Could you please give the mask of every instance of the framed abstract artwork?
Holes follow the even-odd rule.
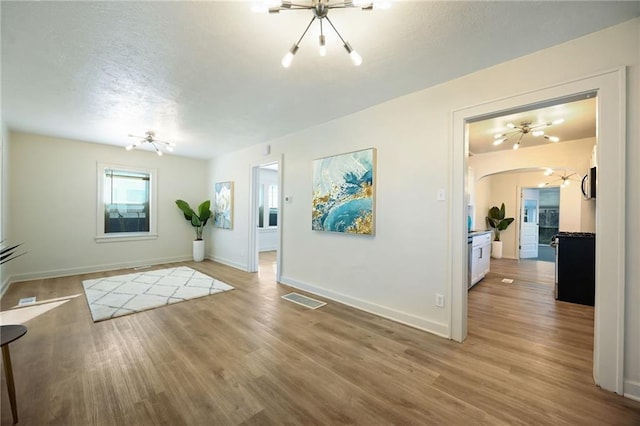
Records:
[[[215,183],[214,223],[214,226],[218,228],[228,229],[232,229],[233,223],[233,181]]]
[[[374,235],[375,197],[375,180],[376,152],[375,147],[362,150],[319,159],[313,161],[312,194],[312,230],[348,233],[366,235]]]

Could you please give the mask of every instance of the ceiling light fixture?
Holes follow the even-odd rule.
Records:
[[[164,141],[159,140],[155,139],[155,131],[147,131],[144,136],[138,136],[130,134],[127,136],[140,139],[140,141],[129,145],[124,148],[127,150],[132,150],[138,146],[143,145],[147,143],[151,145],[156,150],[157,155],[162,156],[163,152],[159,147],[163,148],[168,152],[174,152],[175,143]]]
[[[553,184],[559,183],[561,188],[569,186],[571,180],[576,181],[580,181],[578,174],[574,172],[575,173],[567,174],[567,170],[563,170],[562,174],[550,168],[547,168],[544,173],[544,175],[549,177],[554,176],[558,178],[545,183],[544,182],[537,185],[540,189],[549,186],[557,186]]]
[[[272,7],[267,4],[262,7],[254,8],[255,11],[267,11],[270,13],[279,13],[280,11],[295,10],[311,10],[313,13],[313,17],[298,40],[284,56],[281,63],[283,67],[288,68],[291,64],[295,55],[299,49],[300,44],[314,21],[318,20],[320,25],[319,46],[319,52],[320,56],[325,56],[327,52],[325,35],[323,29],[323,20],[327,21],[333,29],[343,44],[343,46],[349,55],[353,64],[359,66],[362,62],[362,58],[352,47],[349,42],[345,41],[328,16],[328,10],[360,7],[363,10],[369,10],[389,7],[389,2],[384,1],[376,2],[369,1],[364,3],[362,0],[345,0],[341,2],[332,3],[331,0],[312,0],[307,4],[295,3],[285,0]]]
[[[554,125],[561,124],[565,119],[559,119],[539,124],[533,125],[531,121],[522,121],[519,126],[509,122],[506,126],[509,130],[494,135],[494,140],[493,145],[495,146],[499,145],[515,136],[518,136],[518,140],[514,143],[513,148],[515,150],[519,149],[521,141],[525,135],[530,134],[535,137],[539,137],[541,136],[545,139],[551,142],[559,142],[560,139],[556,136],[546,135],[542,128]]]

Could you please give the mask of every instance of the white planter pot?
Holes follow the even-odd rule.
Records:
[[[204,240],[194,240],[193,243],[193,258],[194,262],[200,262],[204,260],[205,247],[205,243]]]
[[[503,245],[502,241],[492,241],[491,246],[491,256],[492,258],[501,259],[502,257],[502,251]]]

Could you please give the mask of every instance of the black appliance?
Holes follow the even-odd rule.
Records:
[[[593,306],[595,298],[595,234],[579,232],[560,232],[551,239],[556,251],[555,295],[557,300]]]
[[[581,184],[581,188],[583,195],[585,199],[592,199],[596,198],[596,167],[591,167],[587,173],[583,178]]]

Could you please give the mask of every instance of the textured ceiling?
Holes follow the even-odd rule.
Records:
[[[158,138],[177,143],[175,154],[206,158],[276,138],[469,73],[538,50],[626,21],[640,15],[640,2],[554,2],[395,2],[389,10],[367,12],[356,9],[330,11],[330,17],[340,32],[365,59],[361,67],[354,67],[341,45],[326,24],[328,55],[323,58],[317,55],[318,25],[311,26],[290,69],[283,69],[279,63],[283,55],[298,38],[311,18],[311,11],[293,11],[272,15],[252,14],[250,2],[1,2],[2,68],[2,120],[13,130],[125,146],[130,142],[126,134],[155,130]]]

